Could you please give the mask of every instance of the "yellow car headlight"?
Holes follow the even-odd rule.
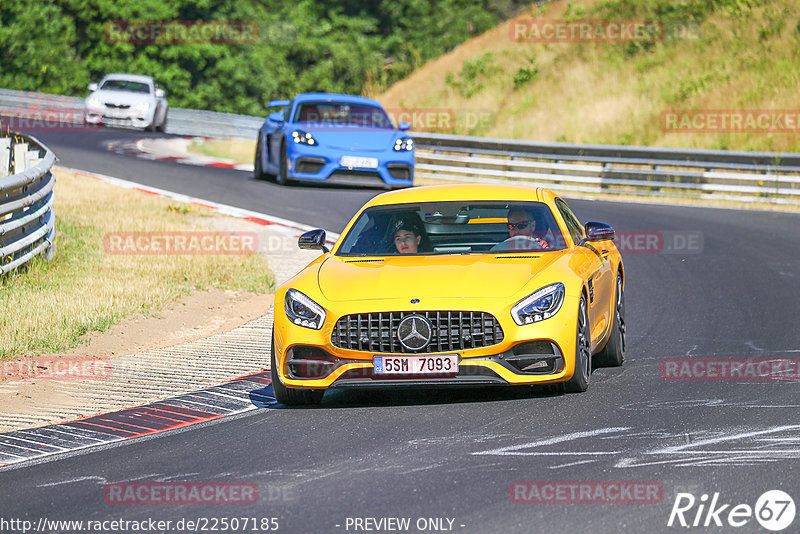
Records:
[[[287,316],[293,324],[307,328],[319,330],[323,325],[326,315],[325,310],[310,298],[301,292],[293,289],[289,289],[286,294],[285,301],[285,309]]]
[[[535,292],[521,300],[511,308],[511,316],[518,325],[532,324],[549,318],[556,314],[560,309],[564,301],[565,291],[565,287],[563,283],[556,283],[541,288]]]

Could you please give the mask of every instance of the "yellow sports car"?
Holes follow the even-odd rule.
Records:
[[[565,202],[549,190],[513,186],[449,185],[414,188],[377,195],[356,214],[330,252],[326,247],[325,230],[312,230],[299,238],[300,249],[320,249],[323,254],[276,291],[271,366],[273,390],[278,401],[285,404],[316,404],[328,388],[358,387],[527,385],[559,382],[567,393],[587,390],[593,365],[619,366],[625,353],[624,274],[622,259],[613,241],[615,231],[607,224],[590,222],[582,226]]]

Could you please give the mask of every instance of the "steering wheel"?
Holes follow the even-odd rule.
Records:
[[[511,237],[502,242],[496,244],[489,250],[494,251],[499,251],[503,252],[508,251],[521,251],[542,250],[541,246],[537,240],[531,237],[523,235],[519,235],[517,236]]]

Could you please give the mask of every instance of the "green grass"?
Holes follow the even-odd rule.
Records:
[[[0,278],[0,359],[36,352],[57,352],[77,345],[88,332],[106,330],[131,314],[153,315],[173,301],[196,290],[216,288],[266,293],[275,291],[275,281],[264,257],[256,254],[240,255],[121,255],[107,254],[102,246],[106,232],[147,232],[214,231],[203,219],[217,216],[202,208],[178,206],[166,200],[119,188],[84,177],[57,170],[55,197],[56,226],[55,257],[49,262],[37,257],[24,266]]]

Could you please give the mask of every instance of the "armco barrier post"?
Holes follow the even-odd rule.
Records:
[[[13,161],[0,161],[3,169],[13,165],[13,175],[0,175],[0,274],[7,273],[40,254],[50,261],[54,255],[55,217],[53,209],[55,179],[51,172],[56,156],[35,138],[12,133],[12,138],[0,139],[0,156],[13,154]]]

